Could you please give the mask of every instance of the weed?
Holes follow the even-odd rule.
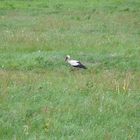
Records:
[[[140,67],[140,40],[139,42],[140,34],[140,12],[139,0],[115,0],[99,0],[101,1],[93,0],[39,0],[24,1],[10,0],[1,0],[0,3],[0,140],[26,140],[39,139],[44,140],[61,139],[72,140],[70,139],[83,140],[114,140],[118,139],[120,140],[129,139],[138,140],[140,136],[139,131],[140,122],[139,119]],[[86,71],[78,70],[71,71],[69,66],[65,63],[64,58],[68,53],[74,58],[80,60],[89,68]]]

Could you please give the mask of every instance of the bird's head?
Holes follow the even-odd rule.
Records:
[[[65,62],[66,61],[70,59],[70,56],[68,54],[65,58]]]

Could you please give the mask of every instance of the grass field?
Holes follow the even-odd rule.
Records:
[[[140,4],[139,0],[21,0],[0,0],[0,140],[140,140]],[[72,71],[68,64],[65,63],[64,59],[67,54],[74,58],[79,60],[85,64],[88,68],[87,70],[76,70]]]

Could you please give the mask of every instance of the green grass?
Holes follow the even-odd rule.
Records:
[[[85,0],[32,0],[28,1],[10,0],[1,0],[0,3],[0,140],[79,140],[140,140],[140,134],[140,83],[140,4],[139,0]],[[87,70],[78,70],[72,71],[68,64],[64,63],[64,59],[67,54],[74,58],[82,61],[88,68]]]

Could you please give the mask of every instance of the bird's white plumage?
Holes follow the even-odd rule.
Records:
[[[80,64],[78,62],[80,61],[74,60],[68,60],[68,63],[73,66],[78,66]]]

